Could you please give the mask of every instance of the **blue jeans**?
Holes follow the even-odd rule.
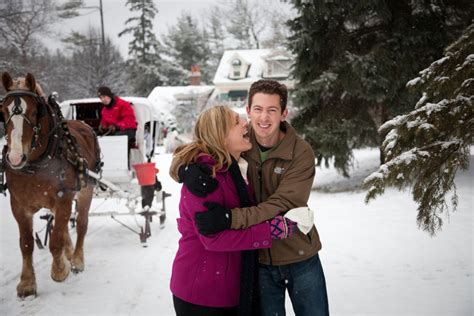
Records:
[[[259,270],[259,279],[261,302],[262,316],[282,316],[286,315],[285,308],[285,292],[287,288],[293,307],[296,316],[310,316],[329,315],[327,292],[324,274],[318,254],[301,262],[279,266],[260,265]]]

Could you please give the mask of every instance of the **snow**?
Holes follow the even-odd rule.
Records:
[[[410,87],[415,86],[421,82],[421,78],[419,77],[417,77],[407,82],[406,87]]]
[[[326,277],[331,315],[473,315],[473,225],[472,199],[473,159],[471,155],[471,168],[455,177],[459,198],[459,209],[446,220],[443,231],[433,238],[416,227],[416,205],[411,199],[409,192],[399,192],[393,189],[385,189],[385,194],[367,205],[364,202],[365,192],[356,190],[333,193],[318,189],[311,194],[309,205],[315,212],[315,219],[323,244],[320,255]],[[34,258],[38,289],[38,297],[20,301],[15,295],[21,267],[21,257],[18,245],[18,231],[6,197],[0,196],[0,315],[174,315],[169,284],[171,268],[179,237],[176,221],[180,185],[170,179],[167,172],[172,156],[158,153],[155,158],[164,190],[173,194],[167,201],[167,220],[163,229],[159,228],[158,220],[152,221],[152,235],[145,248],[141,246],[137,236],[106,216],[91,216],[85,246],[86,270],[78,275],[71,274],[64,283],[55,283],[50,277],[51,256],[48,250],[35,249]],[[364,149],[355,152],[356,162],[351,172],[365,176],[377,168],[379,150],[375,149]],[[343,181],[355,184],[359,181],[356,175],[345,181],[333,169],[317,169],[315,187],[326,185],[344,189]],[[115,201],[107,201],[101,205],[94,203],[93,209],[117,208]],[[133,226],[136,220],[128,214],[119,219]],[[35,220],[35,231],[42,230],[45,221]],[[287,297],[287,315],[293,315],[290,302]]]
[[[439,66],[443,64],[448,60],[450,59],[450,56],[446,56],[444,57],[439,59],[432,63],[431,65],[434,65]]]
[[[422,96],[418,101],[415,106],[415,109],[417,109],[425,104],[428,100],[428,96],[426,92],[424,92],[423,91]]]

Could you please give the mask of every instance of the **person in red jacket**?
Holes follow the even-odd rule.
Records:
[[[98,95],[101,101],[104,105],[101,112],[101,119],[99,129],[99,134],[112,135],[127,135],[130,144],[131,143],[135,142],[135,138],[137,125],[135,114],[133,109],[130,103],[113,94],[109,87],[103,86],[98,89]]]

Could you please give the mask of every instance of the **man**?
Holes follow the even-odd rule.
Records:
[[[101,101],[104,105],[101,112],[101,119],[98,133],[110,135],[127,135],[129,143],[134,143],[136,134],[137,124],[134,111],[130,103],[113,94],[109,87],[103,86],[98,89],[98,95]]]
[[[226,229],[238,229],[245,228],[275,217],[283,211],[307,205],[315,174],[315,157],[310,145],[296,134],[295,130],[285,121],[288,114],[287,103],[287,90],[285,86],[273,80],[260,80],[252,84],[249,93],[249,102],[246,109],[251,124],[250,139],[254,147],[243,155],[248,162],[248,177],[255,191],[258,206],[228,210],[222,207],[215,207],[197,215],[196,219],[199,231],[203,234],[214,234]],[[314,225],[306,235],[299,231],[290,238],[273,243],[272,249],[259,250],[259,281],[262,315],[285,315],[285,291],[288,290],[295,314],[301,316],[329,315],[325,279],[318,253],[321,247],[318,233]],[[205,195],[216,188],[213,180],[200,165],[191,165],[179,169],[179,177],[190,190],[198,195]]]

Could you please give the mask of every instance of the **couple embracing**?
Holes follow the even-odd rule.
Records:
[[[318,253],[321,248],[320,239],[307,204],[315,174],[315,157],[310,145],[302,139],[286,121],[288,92],[285,86],[273,80],[260,80],[252,84],[249,93],[249,101],[246,109],[251,126],[235,112],[225,106],[217,106],[202,112],[196,123],[193,142],[180,147],[175,151],[170,173],[174,179],[183,182],[179,207],[178,228],[181,235],[179,246],[173,265],[171,280],[174,308],[178,316],[191,315],[285,315],[285,293],[288,291],[296,316],[329,315],[325,279]]]

